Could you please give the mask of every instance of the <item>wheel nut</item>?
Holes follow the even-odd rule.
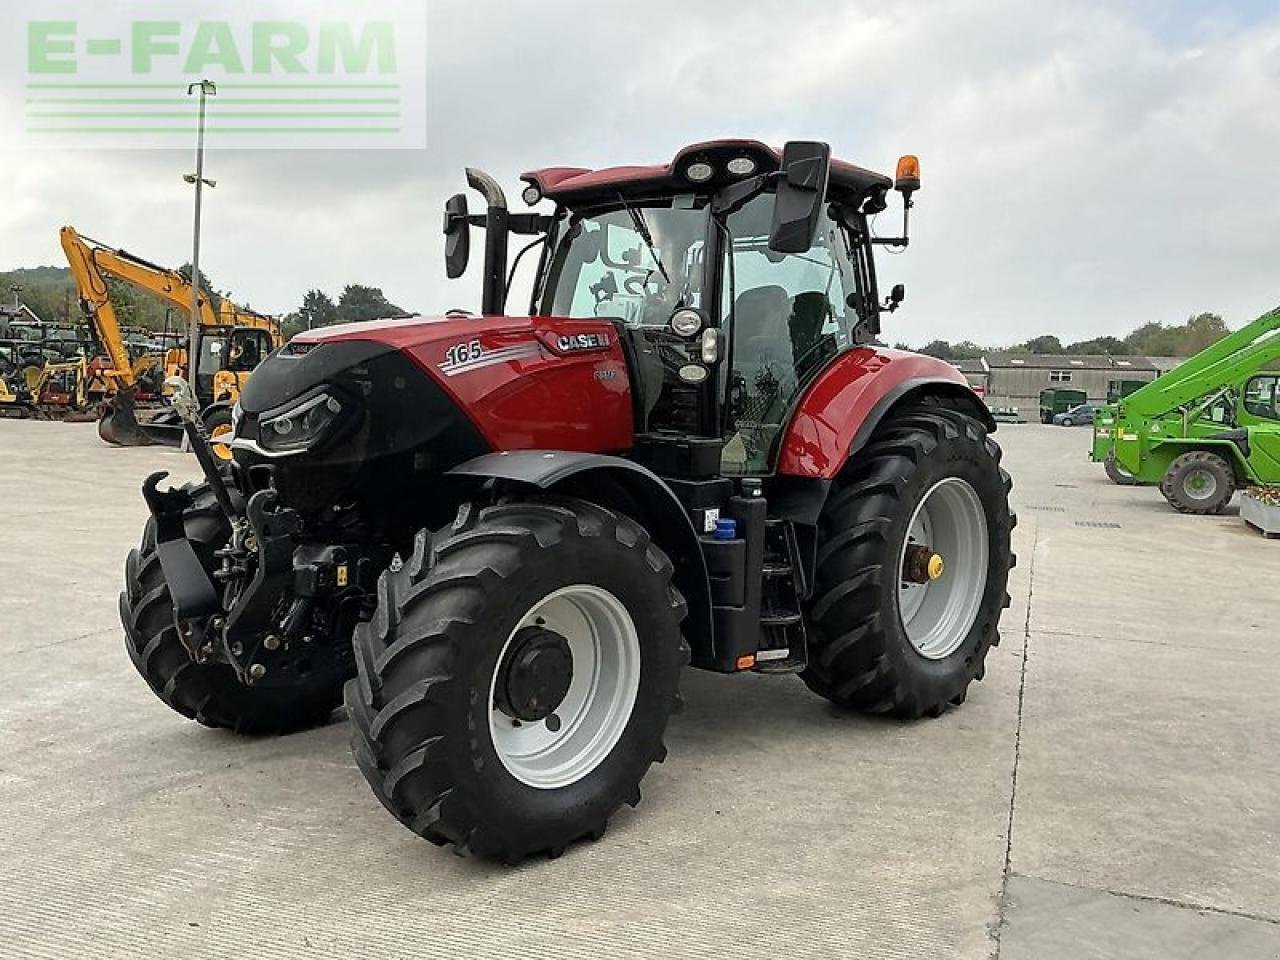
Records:
[[[251,680],[260,680],[265,676],[266,668],[262,663],[255,663],[250,666],[248,673]]]
[[[280,641],[278,637],[274,635],[267,635],[264,640],[263,643],[264,648],[270,651],[274,651],[278,649],[280,645]]]

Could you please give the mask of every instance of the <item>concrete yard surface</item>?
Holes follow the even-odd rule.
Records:
[[[176,450],[103,446],[92,425],[0,420],[0,497],[4,517],[0,577],[0,957],[362,958],[503,957],[1001,958],[1008,960],[1280,959],[1280,662],[1275,624],[1280,542],[1264,540],[1232,514],[1205,518],[1176,515],[1154,489],[1114,487],[1087,457],[1088,430],[1016,424],[1000,428],[1020,523],[1003,638],[965,704],[936,720],[905,724],[836,712],[793,677],[685,675],[686,708],[668,730],[669,759],[645,778],[642,804],[617,815],[604,839],[511,869],[453,856],[413,836],[383,811],[352,762],[342,715],[325,728],[278,739],[244,739],[188,723],[153,696],[124,654],[116,606],[124,559],[144,524],[140,482],[155,469],[190,478],[195,463]]]

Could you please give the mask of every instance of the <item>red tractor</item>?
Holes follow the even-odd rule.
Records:
[[[188,718],[246,733],[281,733],[325,721],[345,696],[359,768],[394,817],[430,841],[510,862],[601,834],[617,807],[638,802],[640,779],[665,753],[663,739],[685,665],[720,672],[796,673],[816,693],[845,708],[908,718],[940,715],[981,677],[1006,599],[1012,517],[991,415],[950,364],[876,345],[881,316],[903,300],[899,286],[881,303],[874,267],[875,244],[906,245],[906,211],[920,182],[914,157],[900,161],[897,180],[830,158],[827,144],[719,140],[683,148],[669,164],[608,169],[548,168],[523,175],[527,203],[553,202],[554,213],[509,213],[500,185],[479,170],[466,173],[488,208],[474,216],[461,193],[445,205],[448,275],[464,272],[472,227],[484,227],[483,313],[356,324],[302,333],[262,364],[247,383],[234,415],[233,463],[214,461],[194,415],[187,426],[207,481],[161,491],[158,472],[143,487],[153,517],[128,560],[121,608],[131,659],[160,698]],[[528,315],[506,315],[509,235],[528,235],[541,252]],[[869,223],[894,187],[904,195],[904,237],[875,237]]]

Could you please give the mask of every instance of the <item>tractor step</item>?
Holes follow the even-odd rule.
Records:
[[[775,518],[766,522],[764,563],[762,567],[763,593],[760,621],[761,639],[756,654],[756,671],[764,673],[791,673],[804,669],[807,662],[807,641],[801,607],[802,591],[796,579],[800,557],[791,523]]]
[[[778,627],[782,628],[791,627],[801,623],[802,619],[801,614],[791,611],[767,611],[760,617],[760,622],[763,627]]]
[[[804,658],[793,656],[789,649],[758,650],[753,671],[764,674],[782,674],[797,673],[803,670],[806,665]]]

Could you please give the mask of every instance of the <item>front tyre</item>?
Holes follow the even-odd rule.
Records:
[[[339,664],[325,663],[287,686],[244,686],[230,665],[219,662],[199,663],[192,659],[180,637],[172,602],[155,547],[155,520],[147,520],[140,547],[131,551],[126,561],[125,588],[118,600],[129,658],[157,697],[174,711],[203,725],[253,735],[282,734],[326,723],[339,703],[346,672]],[[228,525],[207,485],[187,485],[195,501],[184,517],[186,535],[207,571],[217,564],[212,552],[224,545],[229,535]]]
[[[679,705],[678,678],[689,654],[679,631],[686,605],[671,583],[673,566],[638,524],[600,506],[568,498],[462,508],[453,527],[433,536],[420,532],[410,561],[382,575],[375,619],[356,630],[357,677],[345,689],[357,762],[379,799],[406,826],[434,843],[513,863],[540,851],[556,856],[581,836],[599,837],[616,808],[639,801],[639,783],[652,763],[664,759],[663,736],[669,716]]]
[[[1000,449],[975,419],[943,407],[919,406],[892,412],[877,428],[869,444],[849,461],[830,493],[820,518],[815,586],[808,608],[810,662],[802,677],[812,689],[842,707],[909,718],[940,715],[949,705],[963,702],[970,682],[983,676],[985,655],[999,640],[997,628],[1002,609],[1008,605],[1007,578],[1012,563],[1011,531],[1016,521],[1008,506],[1009,476],[1000,466]]]
[[[1203,450],[1194,450],[1179,456],[1173,460],[1162,479],[1160,490],[1170,504],[1181,513],[1203,515],[1220,513],[1228,504],[1236,489],[1236,479],[1230,464],[1222,456]]]
[[[1129,486],[1138,485],[1138,480],[1130,473],[1120,466],[1116,458],[1115,451],[1111,449],[1104,460],[1104,469],[1108,478],[1116,485]]]

